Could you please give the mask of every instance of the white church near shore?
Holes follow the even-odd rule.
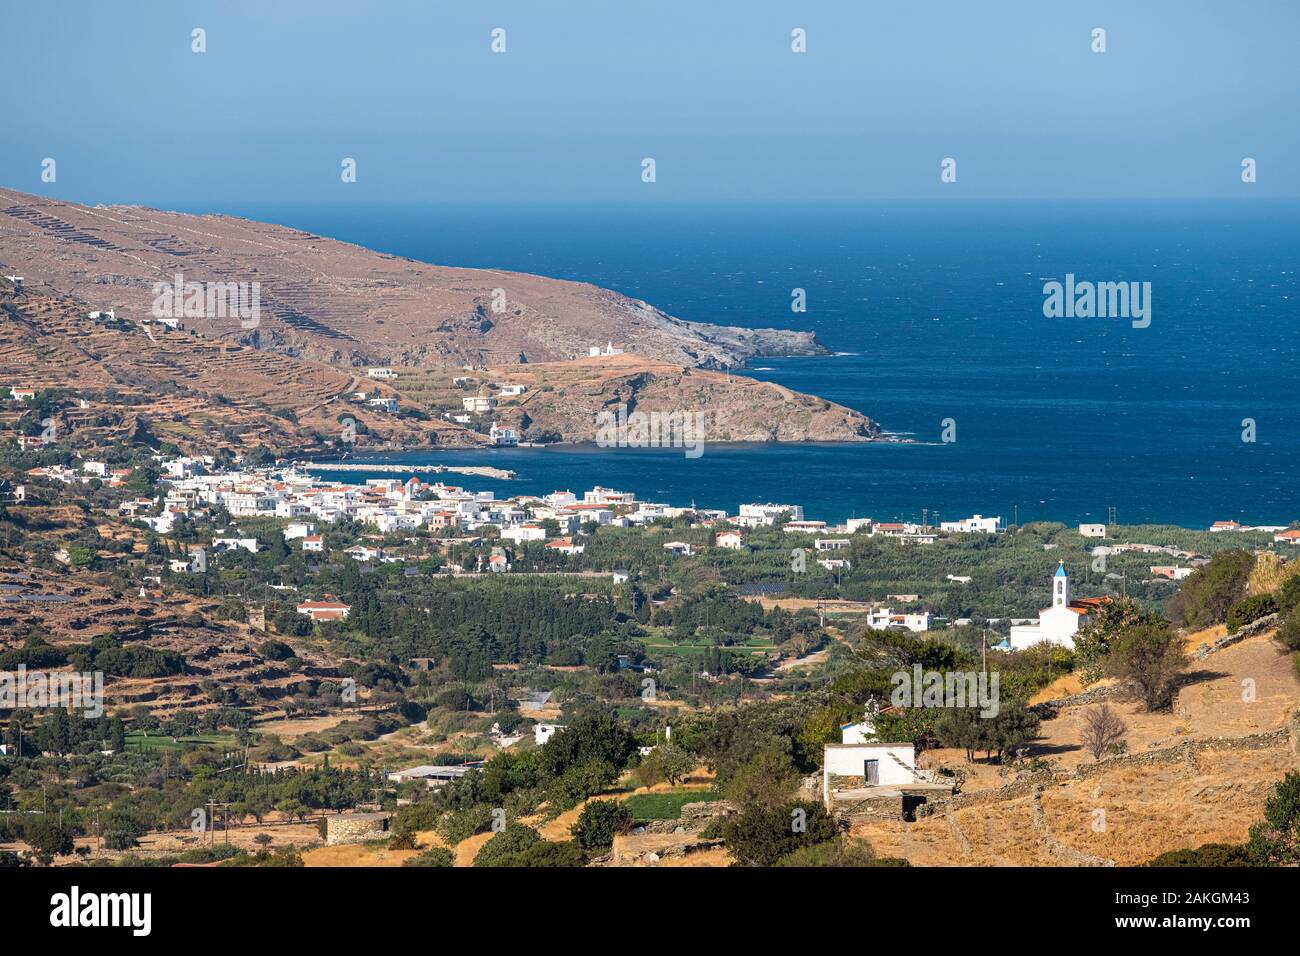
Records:
[[[1069,594],[1069,578],[1062,561],[1052,580],[1052,602],[1049,607],[1040,611],[1038,624],[1012,626],[1008,641],[1004,646],[1012,650],[1022,650],[1042,642],[1054,643],[1072,651],[1074,647],[1074,636],[1081,627],[1087,624],[1106,598],[1093,598],[1071,601]]]

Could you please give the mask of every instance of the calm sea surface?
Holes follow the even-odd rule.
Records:
[[[262,205],[196,209],[278,222],[430,263],[510,269],[590,282],[641,298],[685,320],[808,329],[835,355],[819,358],[755,360],[749,373],[856,408],[919,444],[709,446],[698,460],[670,451],[605,450],[592,447],[445,452],[394,457],[394,476],[405,463],[492,464],[518,471],[516,482],[454,477],[445,480],[504,495],[608,485],[654,500],[734,509],[743,500],[803,503],[810,518],[920,517],[922,507],[952,518],[977,512],[1021,519],[1104,520],[1111,505],[1122,523],[1157,522],[1202,526],[1217,518],[1281,524],[1300,516],[1296,477],[1300,437],[1296,392],[1300,353],[1300,204],[1296,203],[913,203],[617,204]],[[1048,319],[1043,316],[1043,282],[1069,273],[1081,280],[1151,282],[1153,306],[1150,328],[1134,329],[1126,319]],[[791,313],[791,289],[807,290],[807,313]],[[956,442],[940,443],[943,419],[955,420]],[[1243,419],[1254,419],[1257,441],[1243,442]]]

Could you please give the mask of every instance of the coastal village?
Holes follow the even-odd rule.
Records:
[[[750,773],[775,773],[783,796],[824,812],[831,846],[918,863],[983,861],[1007,847],[970,841],[939,851],[931,828],[937,812],[969,814],[1000,793],[1020,814],[1028,780],[1071,780],[1090,766],[1128,768],[1131,746],[1090,765],[1074,742],[1080,713],[1118,695],[1119,681],[1094,684],[1078,673],[1080,655],[1121,608],[1166,601],[1236,554],[1286,582],[1299,565],[1300,528],[1213,520],[1202,531],[1093,525],[1008,527],[1001,516],[979,514],[943,522],[851,518],[836,524],[806,514],[799,502],[746,502],[727,510],[642,500],[634,492],[603,487],[509,496],[450,483],[457,471],[509,487],[512,471],[438,464],[403,470],[380,462],[243,462],[237,457],[113,449],[100,458],[13,439],[1,504],[14,527],[59,529],[25,562],[2,567],[8,663],[82,662],[103,651],[155,646],[160,657],[109,675],[103,740],[45,739],[40,724],[10,724],[5,753],[16,759],[27,752],[17,733],[42,742],[37,759],[153,760],[172,752],[203,762],[236,761],[249,782],[291,770],[305,781],[354,773],[357,792],[313,807],[300,796],[256,808],[232,798],[211,832],[187,837],[154,820],[104,842],[90,827],[72,837],[66,852],[128,861],[138,855],[199,861],[281,852],[287,865],[479,865],[500,831],[567,862],[505,865],[719,865],[748,852],[736,826],[749,812],[737,789]],[[1267,662],[1278,624],[1277,602],[1244,596],[1255,617],[1191,631],[1195,654],[1246,655],[1268,703],[1235,719],[1240,738],[1259,742],[1245,777],[1281,771],[1297,693],[1287,667]],[[504,831],[458,802],[503,760],[546,761],[578,733],[614,734],[620,753],[588,782],[560,774],[519,807]],[[1001,707],[1008,736],[983,742],[997,757],[960,759],[961,734],[944,723],[915,724],[921,699],[958,690],[985,704],[983,679],[998,673],[1032,692]],[[745,770],[702,748],[701,726],[768,707],[784,714],[782,699],[800,700],[797,722],[776,733],[800,749]],[[536,652],[518,649],[489,615],[472,631],[462,610],[427,630],[382,607],[393,600],[418,614],[447,615],[455,602],[495,598],[537,601],[591,636],[548,629]],[[915,700],[901,706],[875,677],[855,692],[813,692],[817,680],[847,687],[863,661],[882,655],[915,676]],[[1127,719],[1157,763],[1169,748],[1216,746],[1206,737],[1162,730],[1139,710]],[[87,618],[68,617],[68,604],[89,599],[127,611],[81,650]],[[1037,863],[1106,858],[1049,826]],[[930,664],[970,659],[975,669],[923,688]],[[588,837],[590,806],[617,818],[609,837]],[[40,857],[37,845],[11,829],[0,851]],[[630,725],[612,724],[590,705],[601,699],[634,716]],[[1133,848],[1109,851],[1131,862],[1154,845],[1148,833]],[[69,535],[70,503],[84,501],[84,530]],[[1002,589],[986,590],[990,575],[1006,577],[1005,553],[1018,569]],[[12,390],[7,404],[20,412],[40,391]],[[1218,829],[1241,827],[1255,809],[1241,806]],[[1215,691],[1214,731],[1232,714]]]
[[[1128,865],[1228,859],[1259,866],[1289,860],[1284,840],[1260,822],[1292,787],[1300,729],[1300,526],[1205,516],[1204,527],[1006,520],[1004,513],[932,521],[930,512],[825,520],[793,498],[705,507],[602,486],[598,468],[549,493],[511,493],[512,469],[454,464],[456,447],[503,448],[587,440],[612,403],[673,409],[686,394],[709,409],[709,441],[895,441],[863,414],[729,371],[754,343],[712,326],[685,330],[652,313],[653,337],[594,337],[587,325],[542,343],[487,322],[512,358],[499,363],[451,324],[436,368],[356,355],[340,367],[303,356],[343,334],[284,312],[275,320],[308,336],[292,355],[211,339],[201,320],[130,320],[133,310],[34,291],[15,273],[0,286],[0,670],[0,865],[227,866],[679,866]],[[799,333],[757,330],[784,352],[819,348]],[[396,464],[381,455],[416,448],[428,464]]]

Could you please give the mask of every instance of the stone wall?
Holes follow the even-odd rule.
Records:
[[[389,814],[338,814],[326,818],[326,845],[358,843],[374,840],[382,839],[387,835],[389,823]]]
[[[1112,756],[1068,770],[1045,770],[1024,774],[1012,783],[993,789],[960,794],[948,799],[936,798],[917,811],[921,815],[1013,799],[1029,795],[1039,788],[1073,780],[1086,780],[1115,769],[1165,763],[1182,763],[1191,772],[1198,771],[1197,756],[1206,751],[1243,750],[1263,750],[1285,747],[1293,754],[1300,754],[1300,714],[1296,714],[1283,728],[1239,737],[1210,737],[1184,741],[1172,746],[1135,753]]]

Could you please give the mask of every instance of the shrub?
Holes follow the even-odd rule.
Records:
[[[1144,866],[1153,867],[1242,867],[1251,865],[1250,858],[1244,846],[1228,844],[1210,843],[1194,849],[1183,849],[1166,852],[1147,862]]]
[[[1186,578],[1179,593],[1169,600],[1167,610],[1174,622],[1193,628],[1202,628],[1224,622],[1231,607],[1245,597],[1249,578],[1255,563],[1255,556],[1246,550],[1233,550],[1218,553],[1205,565]]]
[[[1246,598],[1233,605],[1228,614],[1227,622],[1228,632],[1236,632],[1242,627],[1278,610],[1276,602],[1270,594],[1258,594]]]
[[[449,849],[442,847],[434,847],[406,860],[402,865],[406,867],[452,867],[454,863],[454,855]]]
[[[905,867],[910,865],[907,859],[883,857],[876,857],[868,842],[837,837],[828,841],[803,847],[783,857],[774,864],[779,867]]]
[[[723,823],[722,831],[727,847],[740,865],[771,866],[779,860],[801,848],[833,839],[837,832],[835,823],[820,802],[793,802],[777,807],[754,807],[736,814]]]
[[[623,804],[614,800],[595,800],[585,806],[577,821],[571,828],[571,832],[581,846],[588,850],[611,846],[615,835],[626,830],[632,823],[632,812]]]
[[[542,839],[535,829],[519,823],[511,823],[486,842],[475,857],[473,865],[477,867],[514,866],[520,865],[516,858]]]

